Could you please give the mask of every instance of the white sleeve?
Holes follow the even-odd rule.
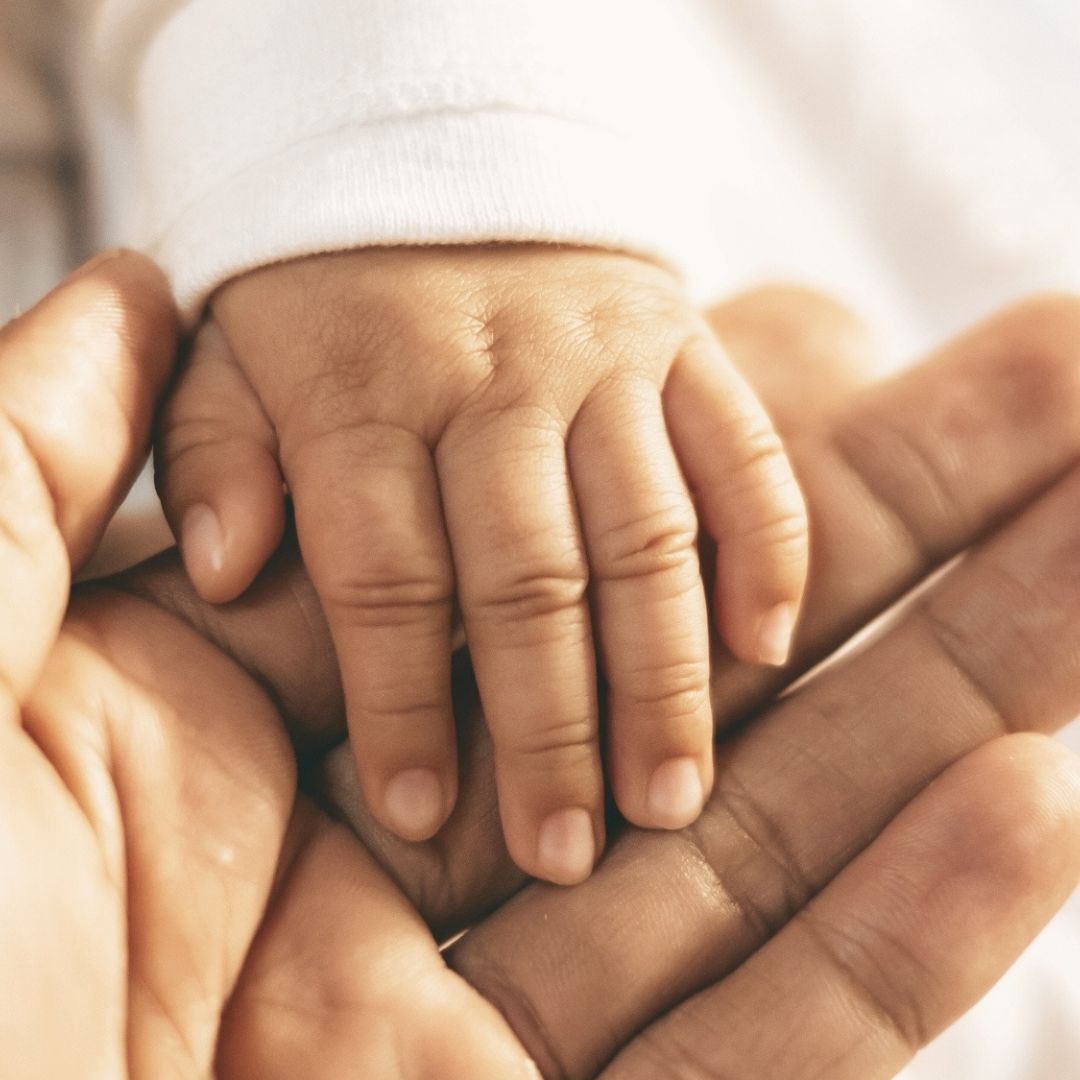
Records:
[[[704,58],[699,53],[701,8],[693,0],[135,0],[99,0],[91,35],[95,84],[131,106],[140,156],[141,246],[164,266],[186,315],[195,316],[214,287],[246,269],[302,254],[369,245],[531,240],[599,245],[639,252],[678,266],[682,247],[700,225],[705,189],[687,157],[686,107]]]

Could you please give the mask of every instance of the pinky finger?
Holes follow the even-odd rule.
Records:
[[[187,571],[201,598],[213,603],[231,601],[248,587],[280,541],[284,526],[284,494],[273,429],[217,327],[209,322],[200,332],[161,417],[155,453],[155,480],[167,518],[178,541]]]
[[[671,439],[698,505],[699,518],[717,544],[716,617],[719,634],[735,656],[747,662],[783,665],[788,657],[806,583],[809,549],[807,513],[804,500],[783,446],[766,411],[711,335],[683,354],[673,367],[664,390],[664,407]]]

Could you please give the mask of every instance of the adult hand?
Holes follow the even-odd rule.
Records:
[[[772,292],[745,299],[720,312],[720,330],[753,379],[770,394],[815,511],[816,561],[799,662],[805,667],[959,551],[974,544],[971,557],[934,586],[873,647],[803,686],[721,749],[719,788],[701,825],[674,838],[627,832],[590,882],[570,893],[534,886],[474,929],[451,955],[453,963],[502,1008],[550,1076],[591,1076],[620,1051],[611,1075],[886,1076],[986,990],[1074,886],[1079,864],[1076,763],[1057,746],[1027,735],[996,739],[1005,728],[1049,730],[1077,712],[1075,549],[1070,533],[1080,490],[1070,471],[1080,452],[1075,426],[1080,320],[1072,300],[1046,300],[1020,306],[951,345],[918,370],[854,394],[861,338],[844,314],[804,296]],[[371,824],[332,755],[324,771],[338,805],[433,925],[449,930],[502,901],[519,884],[500,849],[481,770],[469,769],[474,790],[438,841],[424,849],[399,845]],[[288,599],[255,596],[246,608],[197,618],[275,688],[302,737],[320,739],[340,710],[325,639],[301,579]],[[311,1033],[298,1006],[292,1030],[259,1004],[266,971],[278,987],[345,980],[336,941],[311,918],[288,924],[310,944],[298,966],[285,924],[259,939],[236,1011],[262,1077],[286,1076],[300,1067]],[[723,721],[771,690],[760,674],[725,663],[719,673],[717,703]],[[809,372],[831,356],[835,378],[810,409]],[[302,694],[321,686],[310,707]]]
[[[443,968],[426,928],[353,839],[301,802],[285,828],[282,792],[292,792],[291,758],[263,692],[186,627],[135,599],[100,594],[86,598],[54,655],[29,725],[62,779],[51,778],[85,853],[103,852],[127,872],[128,886],[110,910],[131,925],[128,1056],[134,1075],[205,1075],[218,1040],[222,1076],[366,1075],[454,1075],[439,1054],[451,1035],[467,1051],[495,1055],[463,1076],[511,1076],[523,1061],[497,1016]],[[761,778],[763,796],[791,782],[802,802],[770,805],[743,831],[723,787],[701,831],[713,859],[731,852],[718,883],[683,840],[627,834],[592,884],[570,893],[533,888],[468,937],[454,960],[501,1002],[550,1071],[587,1076],[638,1028],[699,987],[709,986],[691,1023],[677,1010],[629,1047],[621,1065],[673,1026],[684,1033],[679,1052],[643,1066],[650,1076],[715,1048],[708,995],[736,986],[719,1015],[755,998],[722,977],[766,932],[733,916],[723,891],[781,924],[789,912],[776,893],[781,870],[748,839],[767,820],[796,854],[818,853],[812,869],[831,877],[932,772],[986,736],[970,712],[957,730],[944,727],[916,764],[890,744],[896,772],[873,762],[881,797],[865,789],[866,763],[845,755],[868,722],[865,695],[884,665],[865,666],[871,652],[824,681],[834,707],[824,746],[808,730],[815,684],[744,735],[721,765],[739,779],[780,761],[782,776]],[[1000,875],[1019,836],[1025,843],[1025,894],[1006,876],[984,911],[999,944],[973,981],[932,1002],[928,1027],[1009,959],[1076,876],[1076,852],[1075,773],[1040,745],[1004,766],[1017,800],[980,817],[979,783],[942,780],[936,789],[960,818],[983,847],[950,885],[961,916],[990,875]],[[302,724],[296,692],[315,685],[314,707],[341,712],[325,633],[294,575],[230,612],[198,615],[210,632],[231,644]],[[444,846],[415,851],[381,837],[378,852],[432,919],[449,925],[514,887],[493,821],[466,799]],[[999,488],[972,490],[968,520],[935,526],[940,558],[1025,499],[1076,454],[1070,431],[1054,426],[1070,405],[1059,385],[1055,409],[1042,410],[1043,456],[1025,458],[1007,417],[986,414],[991,439],[1015,469]],[[901,696],[884,704],[897,730],[932,717],[949,718],[951,688],[932,651],[894,654],[892,667]],[[921,866],[940,867],[917,802],[819,898],[825,926],[843,880],[882,885],[874,903],[835,925],[864,927],[897,876],[864,861],[891,836],[910,837]],[[835,617],[803,645],[807,656],[855,614],[836,585],[869,559],[854,546],[833,549],[821,565],[823,601],[836,598]],[[762,1053],[740,1058],[739,1071],[792,1076],[813,1059],[792,1039],[793,1066],[769,1056],[768,1034],[790,1023],[749,1009],[738,1037],[758,1039]],[[72,951],[86,936],[57,934],[55,957],[44,956],[39,910],[6,923],[38,930],[23,936],[40,968],[23,972],[23,993],[53,971],[70,971]],[[1057,521],[1037,544],[1030,512],[1018,521],[1013,546],[1036,575],[1059,572],[1066,557],[1047,540],[1064,535]],[[998,671],[1023,673],[1032,655],[1008,634],[1014,623],[985,627],[956,582],[941,609],[1001,634]],[[891,401],[912,403],[965,389],[956,353],[923,382],[894,387]],[[866,582],[873,607],[914,574],[914,562],[886,544]],[[1050,723],[1068,695],[1069,671],[1061,670],[1025,698],[1030,720]],[[972,971],[963,950],[972,940],[951,925],[939,936],[941,952],[922,975]],[[42,892],[91,915],[73,887],[92,879],[95,866],[69,858],[65,877]],[[404,1002],[408,1017],[435,1016],[424,1036],[398,1040],[387,1021]],[[923,919],[922,932],[943,924],[933,896],[913,890],[910,915]],[[906,691],[918,708],[928,672],[947,697],[922,714],[907,712]],[[891,1069],[896,1049],[882,1039],[873,1058],[856,1076]],[[45,824],[39,846],[80,851],[67,831]],[[98,995],[114,1021],[108,1031],[123,1031],[123,993]],[[776,954],[794,961],[789,929],[754,956]],[[53,1024],[63,998],[53,985],[49,1008],[24,1014]],[[236,987],[237,964],[269,897],[269,906]],[[826,954],[807,953],[801,972],[829,973]],[[107,970],[123,938],[102,936],[96,922]],[[1067,374],[1060,350],[1044,357],[1044,373]],[[31,1025],[36,1051],[66,1049]],[[630,973],[619,999],[594,989]],[[807,816],[807,791],[825,808],[816,829]],[[881,474],[894,482],[906,473],[899,455]],[[1067,636],[1047,622],[1048,645],[1064,649]],[[640,909],[659,913],[629,930],[624,920]],[[52,1072],[24,1069],[19,1076],[73,1074],[62,1061]],[[870,936],[864,957],[878,959],[886,945]],[[229,992],[232,1000],[219,1041],[215,1026]],[[85,1073],[89,1052],[63,1060]],[[974,758],[972,776],[986,778],[989,766]],[[1040,784],[1058,792],[1057,806],[1048,806]],[[992,389],[994,355],[980,365]],[[856,525],[865,492],[848,507]],[[1066,590],[1057,589],[1057,612],[1068,608]]]
[[[3,983],[0,987],[0,1044],[9,1075],[79,1075],[81,1070],[35,1072],[33,1063],[79,1041],[78,1032],[95,1015],[80,1009],[56,1012],[75,986],[92,995],[97,971],[83,966],[85,942],[107,932],[80,876],[99,878],[98,852],[77,843],[86,824],[71,819],[72,797],[23,723],[27,702],[53,647],[67,604],[71,573],[91,552],[145,454],[154,404],[172,365],[176,325],[163,276],[140,256],[112,252],[71,277],[32,312],[0,329],[0,588],[5,616],[0,621],[0,874],[0,953],[3,957]],[[70,1043],[50,1029],[60,1014],[73,1033]]]
[[[1080,601],[1075,524],[1080,503],[1076,424],[1080,315],[1073,301],[1057,299],[1023,305],[976,330],[912,373],[841,399],[791,435],[791,449],[815,514],[816,560],[802,655],[813,656],[876,606],[969,544],[969,557],[932,585],[866,649],[810,680],[720,747],[716,793],[699,825],[674,839],[627,832],[591,881],[567,895],[533,887],[463,941],[451,961],[503,1009],[549,1076],[702,1077],[739,1076],[861,1078],[893,1075],[919,1048],[984,993],[1078,881],[1080,776],[1075,758],[1042,737],[1007,732],[1050,731],[1080,711]],[[748,682],[719,696],[721,707],[742,706],[752,690]]]

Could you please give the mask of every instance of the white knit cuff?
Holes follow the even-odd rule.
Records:
[[[685,166],[686,137],[677,128],[690,92],[683,76],[700,25],[688,0],[547,0],[542,4],[509,4],[501,0],[321,0],[314,12],[309,0],[104,0],[96,41],[103,83],[135,103],[143,202],[141,245],[165,267],[187,319],[195,318],[215,286],[255,266],[318,252],[376,245],[538,240],[632,250],[677,265],[690,228],[700,225],[705,199],[689,198],[696,171]]]
[[[249,162],[188,204],[145,244],[169,275],[185,316],[195,317],[214,288],[235,275],[264,264],[314,253],[362,246],[470,243],[490,241],[543,241],[631,250],[677,266],[693,222],[683,220],[687,204],[671,193],[666,164],[643,160],[639,146],[619,135],[540,114],[478,111],[459,114],[426,114],[336,130],[303,143],[283,146],[267,159]]]

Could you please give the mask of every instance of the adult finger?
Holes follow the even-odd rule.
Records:
[[[687,1000],[636,1038],[601,1075],[610,1080],[701,1080],[738,1074],[792,1080],[828,1075],[833,1080],[892,1078],[920,1049],[988,991],[1080,882],[1080,760],[1052,740],[1034,736],[1010,736],[990,743],[957,762],[909,804],[873,843],[774,937],[725,980]]]
[[[812,561],[807,595],[791,661],[784,673],[751,668],[721,653],[713,661],[713,705],[721,726],[747,715],[798,674],[813,666],[930,572],[1011,515],[1068,468],[1080,452],[1080,430],[1074,420],[1080,404],[1080,298],[1062,295],[1033,298],[1007,309],[943,346],[917,367],[869,385],[830,407],[813,423],[784,436],[811,514]],[[793,369],[801,358],[790,354]]]
[[[140,465],[147,446],[155,404],[171,369],[176,341],[175,319],[167,286],[161,273],[142,256],[119,251],[99,258],[68,279],[36,307],[0,330],[0,585],[5,610],[20,617],[5,619],[0,627],[0,679],[15,698],[22,699],[34,682],[58,629],[66,603],[71,571],[89,556]]]
[[[785,439],[802,429],[819,426],[825,417],[849,400],[854,390],[886,374],[882,352],[865,321],[833,296],[809,288],[786,285],[769,285],[751,289],[707,310],[706,320],[739,370],[743,373]]]

